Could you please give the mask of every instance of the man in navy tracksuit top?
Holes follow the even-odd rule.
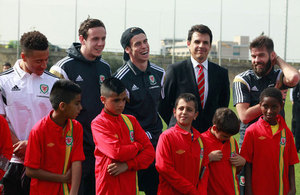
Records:
[[[51,67],[50,71],[61,78],[69,79],[76,83],[81,87],[82,93],[82,101],[81,103],[83,108],[76,119],[83,125],[83,146],[86,159],[82,165],[82,174],[81,183],[79,191],[79,194],[95,194],[95,163],[94,150],[95,146],[93,141],[93,137],[91,131],[91,121],[101,112],[103,105],[100,100],[100,87],[105,78],[111,77],[111,72],[109,64],[102,60],[101,55],[105,45],[106,31],[104,24],[100,20],[87,18],[81,25],[79,31],[79,37],[80,43],[73,43],[71,47],[67,50],[68,56],[64,58]]]
[[[122,67],[118,69],[114,76],[122,81],[126,88],[128,93],[128,100],[125,107],[124,113],[131,114],[135,116],[146,133],[155,149],[159,136],[162,131],[162,122],[158,114],[158,104],[163,95],[162,90],[163,80],[165,74],[164,70],[156,65],[149,62],[149,47],[148,40],[144,31],[141,28],[133,27],[126,30],[122,35],[121,40],[121,44],[125,51],[123,56],[125,63]],[[147,194],[157,194],[158,180],[158,174],[153,163],[145,170],[138,171],[139,183],[139,188]]]

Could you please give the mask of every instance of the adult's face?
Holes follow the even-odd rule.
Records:
[[[260,77],[267,75],[270,71],[272,67],[272,58],[274,58],[274,52],[270,53],[269,53],[265,47],[261,48],[251,48],[251,54],[252,68],[256,75]]]
[[[95,28],[90,28],[87,33],[88,35],[86,39],[83,38],[83,36],[80,36],[79,38],[82,45],[82,53],[86,59],[90,60],[94,60],[99,56],[100,56],[105,46],[106,35],[106,31],[104,27],[93,27]]]
[[[148,40],[145,34],[141,33],[132,37],[130,41],[130,46],[126,47],[125,51],[129,54],[131,61],[133,61],[133,63],[141,63],[145,62],[149,60],[149,47]]]
[[[49,56],[49,51],[48,49],[46,50],[32,50],[25,53],[23,51],[21,54],[22,60],[23,58],[23,63],[21,66],[21,67],[24,71],[30,73],[28,74],[34,73],[38,75],[42,75],[44,71],[47,67],[48,60]]]
[[[187,45],[193,58],[199,63],[200,63],[204,62],[207,58],[210,50],[211,49],[210,38],[209,34],[204,34],[197,32],[195,32],[192,34],[191,41],[187,41]]]

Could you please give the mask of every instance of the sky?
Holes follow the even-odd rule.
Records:
[[[76,0],[20,0],[20,36],[25,32],[33,30],[38,30],[47,36],[48,40],[53,44],[66,48],[70,46],[75,40],[78,41],[77,33],[80,23],[88,17],[100,19],[104,22],[107,32],[106,46],[105,51],[122,51],[120,40],[121,35],[125,29],[125,1],[127,6],[126,17],[126,27],[139,26],[146,32],[149,41],[151,53],[158,54],[161,47],[161,40],[167,38],[173,38],[174,28],[174,2],[176,1],[176,10],[175,37],[181,39],[186,39],[188,31],[192,25],[199,24],[204,24],[210,27],[213,33],[213,40],[220,40],[221,0],[136,0],[77,0],[77,21],[75,25],[75,4]],[[286,4],[285,0],[222,0],[222,41],[233,41],[235,36],[249,36],[251,41],[263,32],[274,40],[276,54],[284,57],[285,28],[285,20]],[[287,60],[291,62],[300,62],[300,0],[288,0],[288,17]],[[18,0],[0,0],[0,43],[4,43],[9,41],[18,39]],[[270,14],[270,33],[269,30],[269,12]]]

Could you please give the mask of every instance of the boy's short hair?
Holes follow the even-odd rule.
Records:
[[[81,94],[81,90],[80,86],[76,84],[69,80],[63,79],[57,80],[54,84],[50,93],[50,101],[52,106],[54,110],[57,110],[61,102],[68,104],[74,99],[76,95]]]
[[[105,26],[104,24],[101,20],[97,19],[95,19],[88,17],[87,19],[82,22],[78,31],[79,35],[82,35],[85,40],[87,40],[88,35],[88,31],[90,28],[103,27],[105,30]]]
[[[179,100],[182,99],[187,102],[191,102],[190,101],[194,102],[195,108],[195,112],[199,111],[198,110],[198,105],[197,98],[191,93],[183,93],[179,95],[175,102],[175,109],[177,108]]]
[[[237,134],[239,131],[240,126],[240,122],[236,115],[231,109],[227,108],[218,108],[215,113],[213,117],[213,123],[216,127],[218,131],[221,131],[228,134],[233,135]]]
[[[38,31],[32,31],[30,32],[24,33],[21,38],[20,43],[22,51],[26,54],[31,51],[34,50],[38,50],[43,51],[48,49],[48,41],[45,35],[44,35]]]
[[[272,87],[264,89],[260,95],[260,102],[262,102],[265,97],[272,97],[278,100],[278,101],[281,105],[283,102],[282,94],[280,90],[276,88]]]
[[[120,94],[124,92],[126,88],[125,87],[122,82],[119,79],[112,77],[104,80],[101,86],[101,96],[110,97],[112,93],[113,92],[119,95]]]

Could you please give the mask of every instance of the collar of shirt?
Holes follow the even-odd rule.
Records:
[[[271,70],[267,75],[266,75],[262,77],[260,77],[257,75],[256,74],[253,70],[253,72],[257,79],[258,80],[263,78],[272,79],[275,73],[274,68],[273,66]]]
[[[127,63],[128,67],[132,70],[135,75],[138,75],[144,73],[144,72],[137,68],[131,61],[130,59]],[[148,63],[145,73],[150,73],[150,68],[149,70],[150,64],[148,60]]]
[[[184,135],[190,135],[192,134],[183,129],[176,123],[174,127],[174,130]],[[192,128],[193,136],[193,140],[199,139],[197,138],[200,137],[200,133],[195,129],[192,127],[190,128]]]
[[[25,77],[26,75],[30,76],[34,76],[32,75],[39,77],[44,78],[44,72],[43,74],[39,76],[33,73],[31,74],[28,73],[21,68],[20,65],[22,61],[22,59],[19,59],[19,61],[18,59],[13,67],[14,69],[17,73],[17,74],[20,78],[21,79]]]
[[[195,71],[196,69],[197,71],[198,74],[199,67],[197,66],[201,63],[197,62],[191,55],[191,61],[193,65]],[[202,63],[201,64],[203,65],[204,69],[208,70],[208,60],[207,59]]]

